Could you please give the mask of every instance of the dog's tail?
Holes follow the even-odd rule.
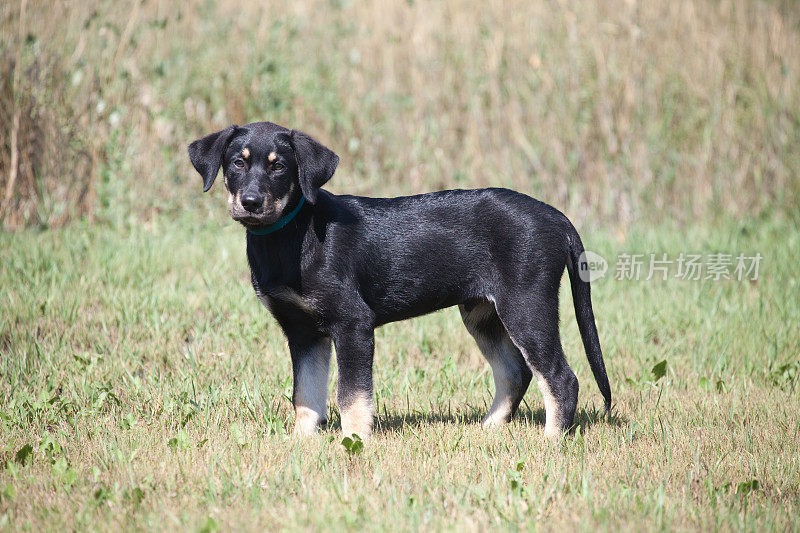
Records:
[[[571,231],[567,233],[568,247],[568,257],[567,264],[577,322],[589,363],[594,376],[605,401],[605,409],[608,414],[611,408],[611,390],[605,367],[591,302],[590,285],[588,279],[588,265],[584,253],[584,247],[576,230],[569,224]],[[587,273],[586,280],[581,277],[581,272]]]

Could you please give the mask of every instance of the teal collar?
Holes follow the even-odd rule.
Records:
[[[304,196],[301,197],[296,207],[289,213],[283,216],[273,224],[252,229],[247,229],[247,232],[253,235],[261,236],[270,234],[283,228],[298,214],[305,202]]]

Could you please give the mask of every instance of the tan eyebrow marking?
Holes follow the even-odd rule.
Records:
[[[277,155],[275,152],[271,152],[268,156],[268,161],[271,162],[275,161],[277,157]]]
[[[249,149],[245,147],[242,151],[242,155],[245,159],[249,158],[250,154],[250,153]]]

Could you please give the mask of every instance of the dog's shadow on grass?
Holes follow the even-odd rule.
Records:
[[[454,412],[426,412],[420,410],[378,413],[375,420],[374,433],[379,434],[390,433],[412,428],[441,424],[479,425],[487,412],[483,409],[470,407],[465,410]],[[603,410],[593,406],[589,408],[581,408],[576,414],[571,434],[579,426],[582,434],[587,434],[594,425],[606,425],[616,429],[627,424],[627,418],[612,410],[611,414],[605,414]],[[520,407],[511,422],[530,426],[538,426],[542,431],[545,425],[546,415],[544,408],[532,409],[526,406]],[[341,428],[340,419],[337,412],[328,428],[338,430]]]
[[[412,411],[392,412],[385,412],[376,416],[375,433],[389,433],[417,427],[441,424],[452,424],[467,425],[480,424],[484,415],[479,409],[471,408],[467,410],[453,413],[437,412]]]
[[[613,409],[613,404],[611,410],[608,414],[603,410],[598,409],[594,407],[590,410],[582,409],[577,418],[579,423],[583,423],[583,426],[587,429],[594,425],[601,424],[606,424],[612,428],[617,429],[628,425],[628,418]]]
[[[592,430],[593,426],[599,425],[600,426],[605,425],[615,429],[627,425],[628,419],[612,409],[610,413],[605,413],[604,409],[599,409],[593,405],[592,407],[579,409],[576,413],[570,433],[573,434],[578,427],[583,435]],[[523,421],[531,426],[539,426],[543,429],[545,425],[546,413],[544,408],[531,409],[527,407],[519,409],[515,417]]]

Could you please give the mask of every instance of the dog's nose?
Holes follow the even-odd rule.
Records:
[[[262,206],[263,202],[263,198],[251,193],[247,193],[249,194],[244,194],[241,198],[241,204],[247,211],[251,212],[255,212]]]

